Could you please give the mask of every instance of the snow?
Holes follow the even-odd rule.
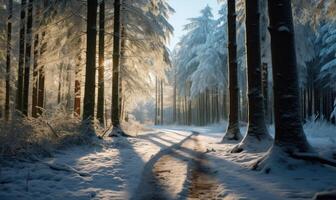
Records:
[[[104,140],[97,140],[95,145],[87,146],[79,146],[59,151],[51,158],[47,158],[40,162],[32,162],[13,160],[0,164],[0,199],[4,200],[11,199],[128,199],[146,199],[146,195],[156,195],[168,197],[173,199],[185,197],[207,199],[214,196],[218,199],[297,199],[312,198],[316,193],[336,189],[336,168],[308,164],[302,161],[296,161],[298,167],[293,166],[290,170],[279,168],[272,170],[267,174],[260,171],[254,171],[250,169],[251,165],[266,153],[252,153],[244,152],[236,154],[229,153],[235,144],[220,144],[227,123],[224,122],[220,124],[204,127],[168,126],[152,127],[152,129],[138,129],[137,138],[126,138],[120,137]],[[334,126],[322,122],[316,123],[309,122],[304,127],[309,141],[318,152],[331,158],[336,151],[336,130]],[[58,165],[71,167],[74,171],[51,169],[50,165]],[[241,132],[246,133],[246,127],[242,126]],[[269,128],[270,134],[274,132],[272,127]],[[82,176],[78,173],[84,174],[89,176]]]
[[[290,29],[286,26],[283,25],[277,28],[279,29],[276,29],[280,32],[290,32]]]

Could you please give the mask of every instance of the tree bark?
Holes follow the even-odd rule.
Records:
[[[276,146],[282,148],[286,153],[299,152],[306,152],[311,150],[304,133],[300,116],[300,112],[299,93],[297,65],[295,48],[294,33],[291,5],[291,0],[268,0],[268,6],[270,22],[271,43],[272,59],[273,66],[274,96],[275,128],[275,139],[273,147]]]
[[[81,115],[81,60],[82,62],[81,56],[81,52],[79,52],[76,65],[75,74],[75,95],[74,108],[74,112],[77,117],[80,117]]]
[[[44,65],[42,65],[39,67],[38,76],[38,102],[37,106],[38,106],[37,110],[37,114],[40,115],[42,114],[43,110],[42,110],[45,106],[45,70]],[[47,41],[45,37],[46,35],[46,31],[42,32],[41,41],[42,42],[40,48],[40,58],[43,57],[44,54],[47,50]]]
[[[122,118],[123,112],[123,105],[124,101],[123,97],[123,83],[122,78],[123,74],[121,70],[122,67],[125,67],[125,63],[126,41],[126,27],[123,25],[121,25],[121,32],[122,38],[121,36],[120,53],[120,63],[119,80],[119,110],[118,108],[119,114],[119,120],[123,120],[123,116]]]
[[[115,0],[114,3],[114,26],[113,47],[113,75],[112,80],[113,78],[112,89],[112,101],[111,118],[112,124],[115,128],[120,126],[119,113],[119,75],[120,67],[119,63],[120,59],[120,50],[121,24],[120,18],[121,12],[121,0]]]
[[[99,58],[98,79],[98,92],[97,113],[97,118],[102,126],[103,125],[104,125],[104,76],[104,68],[105,68],[104,64],[105,58],[104,59],[105,49],[105,0],[104,0],[100,3],[99,8],[99,48]]]
[[[35,34],[34,43],[34,55],[33,72],[33,83],[32,106],[32,117],[36,118],[38,117],[37,113],[38,95],[38,81],[39,83],[38,76],[38,53],[39,37],[39,33]]]
[[[32,41],[32,35],[33,15],[33,0],[29,0],[27,14],[27,20],[26,39],[25,59],[24,79],[23,92],[22,113],[26,116],[28,116],[29,108],[28,110],[29,102],[29,96],[30,76],[31,59]]]
[[[161,79],[160,84],[160,88],[161,96],[160,100],[161,102],[160,103],[161,107],[160,111],[161,110],[160,114],[161,120],[160,119],[160,124],[163,125],[163,120],[164,118],[163,113],[164,115],[163,106],[163,82]]]
[[[21,112],[23,112],[23,89],[24,73],[25,45],[25,35],[26,25],[25,21],[26,17],[26,12],[27,0],[21,0],[21,4],[20,23],[19,44],[19,52],[18,71],[17,91],[16,100],[16,109]]]
[[[158,125],[158,81],[156,76],[155,83],[155,113],[154,111],[155,117],[155,125]]]
[[[10,100],[11,86],[10,81],[11,83],[11,42],[12,30],[12,26],[13,6],[13,0],[8,0],[8,10],[7,29],[7,48],[6,67],[6,88],[5,107],[5,121],[8,121],[10,116]]]
[[[97,19],[97,8],[98,4],[97,0],[91,0],[87,2],[87,41],[86,64],[85,86],[84,97],[83,120],[91,119],[92,120],[94,119],[95,101],[96,67],[96,51]]]
[[[230,100],[229,123],[226,133],[222,141],[229,140],[240,140],[241,136],[239,128],[239,103],[238,84],[237,61],[237,51],[236,36],[237,38],[236,31],[236,17],[235,0],[228,0],[227,5],[228,3],[228,30],[229,36],[228,40],[229,62],[229,82]]]
[[[241,143],[234,148],[232,152],[241,152],[242,150],[253,151],[266,151],[270,147],[272,139],[268,133],[265,123],[264,112],[264,101],[262,93],[261,63],[260,40],[260,22],[259,5],[259,1],[253,1],[245,0],[246,22],[246,42],[247,56],[248,100],[248,126],[247,133]]]

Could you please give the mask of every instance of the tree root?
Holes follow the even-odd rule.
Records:
[[[335,167],[336,167],[336,160],[332,160],[327,158],[324,158],[318,155],[319,154],[309,153],[301,153],[295,152],[297,153],[293,153],[290,155],[294,158],[309,161],[313,161],[318,162],[322,164],[329,165]]]

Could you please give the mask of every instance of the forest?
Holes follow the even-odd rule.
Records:
[[[336,198],[336,0],[145,0],[0,0],[0,200],[21,199],[130,199],[134,200],[207,199],[237,200],[242,199],[321,199],[332,200]]]

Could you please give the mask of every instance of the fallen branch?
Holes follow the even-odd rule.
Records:
[[[75,173],[83,177],[87,177],[91,175],[88,173],[79,171],[75,169],[70,166],[65,164],[61,164],[55,163],[46,162],[35,156],[30,157],[35,161],[37,161],[47,166],[51,169],[58,171],[64,171],[72,173]]]
[[[292,156],[293,158],[300,159],[308,161],[314,161],[319,162],[323,164],[329,165],[335,167],[336,167],[336,160],[333,160],[325,158],[322,157],[317,154],[311,153],[301,153],[295,152],[297,153],[293,153]]]
[[[51,163],[45,162],[41,162],[46,165],[51,169],[59,171],[64,171],[68,172],[75,173],[83,177],[87,177],[91,175],[90,174],[85,172],[81,172],[73,168],[72,167],[65,164]]]

